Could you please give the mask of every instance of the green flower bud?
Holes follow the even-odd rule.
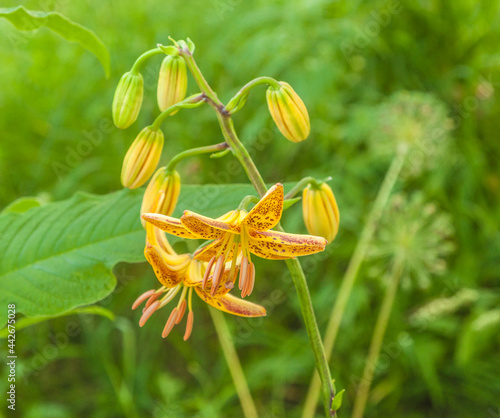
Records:
[[[130,126],[137,118],[142,104],[143,96],[143,76],[139,73],[135,74],[127,71],[121,78],[115,92],[112,107],[112,112],[114,124],[120,129],[124,129]]]
[[[164,137],[161,130],[155,130],[148,126],[141,131],[130,147],[124,159],[121,176],[121,181],[124,186],[133,189],[141,186],[150,178],[157,166],[160,158],[164,141]]]
[[[187,69],[185,59],[179,56],[174,56],[168,55],[163,61],[160,70],[158,84],[157,95],[158,105],[161,111],[165,110],[169,107],[181,101],[185,98],[187,89]],[[177,111],[172,113],[173,116]]]

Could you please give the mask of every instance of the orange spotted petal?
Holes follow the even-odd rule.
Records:
[[[272,228],[278,224],[282,215],[284,194],[282,183],[277,183],[269,189],[267,193],[262,198],[246,216],[243,221],[244,224],[259,231],[265,231]]]
[[[218,296],[212,297],[209,290],[207,291],[200,287],[194,287],[195,290],[199,297],[207,303],[215,308],[227,313],[230,313],[234,315],[246,317],[256,317],[265,316],[266,312],[265,308],[261,306],[234,296],[228,293],[222,296]]]
[[[200,236],[205,239],[216,239],[229,232],[239,233],[239,228],[231,226],[228,222],[214,219],[186,210],[180,220],[181,220],[183,226],[194,234]]]
[[[227,256],[226,261],[231,261],[233,257],[234,247],[230,249],[228,247],[229,243],[222,237],[206,245],[198,250],[194,253],[194,257],[198,260],[208,262],[220,252],[221,254],[228,252]],[[221,248],[224,244],[224,249],[221,250]]]
[[[142,219],[143,219],[164,231],[170,234],[178,236],[183,238],[196,239],[200,239],[201,237],[192,233],[184,227],[180,220],[172,217],[160,214],[152,213],[146,213],[142,215]]]
[[[186,269],[185,268],[189,264],[183,263],[184,268],[175,269],[175,270],[170,267],[165,260],[161,251],[159,248],[148,243],[144,251],[145,256],[147,260],[152,266],[156,276],[162,285],[168,288],[173,287],[181,282],[184,278]]]
[[[299,256],[307,255],[323,251],[328,241],[321,237],[309,235],[303,235],[272,231],[260,232],[253,230],[248,230],[248,243],[250,251],[260,257],[270,259],[291,258]]]

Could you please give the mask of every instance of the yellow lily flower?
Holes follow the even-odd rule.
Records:
[[[192,298],[193,290],[203,301],[219,310],[239,316],[248,317],[266,316],[266,311],[264,307],[233,296],[228,293],[234,286],[235,275],[231,273],[230,269],[224,269],[215,292],[209,292],[202,287],[207,266],[207,263],[197,260],[190,254],[177,254],[170,245],[164,232],[155,227],[151,224],[147,224],[147,235],[145,251],[145,257],[153,268],[156,276],[162,285],[159,289],[152,289],[139,296],[132,306],[133,310],[146,301],[139,324],[142,327],[153,313],[165,306],[174,299],[179,292],[181,293],[177,305],[172,311],[162,333],[163,339],[167,336],[175,325],[182,321],[187,307],[188,311],[186,328],[183,340],[188,340],[192,330],[194,318],[192,307]],[[211,287],[213,279],[211,275],[206,281],[206,285]]]
[[[235,276],[238,263],[240,257],[239,288],[242,292],[241,297],[249,296],[253,289],[255,277],[255,270],[251,258],[251,254],[267,259],[280,260],[316,253],[324,250],[327,243],[326,238],[314,236],[293,234],[269,230],[278,224],[282,215],[284,195],[283,186],[279,183],[271,187],[262,199],[248,213],[243,210],[233,210],[215,219],[203,216],[190,211],[185,211],[182,217],[178,219],[159,214],[151,213],[143,214],[142,219],[170,234],[189,239],[202,239],[215,240],[193,254],[197,260],[208,262],[203,282],[203,289],[207,285],[208,275],[212,274],[212,288],[212,296],[221,282],[225,264],[231,262],[229,277]]]

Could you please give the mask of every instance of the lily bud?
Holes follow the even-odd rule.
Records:
[[[142,104],[143,96],[143,76],[139,73],[135,74],[127,71],[121,78],[116,89],[112,105],[112,111],[113,121],[116,126],[121,129],[124,129],[130,126],[137,118]]]
[[[121,181],[124,186],[133,189],[139,187],[146,182],[153,173],[157,166],[160,158],[164,141],[164,137],[161,130],[155,130],[148,126],[141,131],[130,147],[124,159],[121,175]]]
[[[310,119],[306,108],[303,102],[288,83],[281,81],[279,88],[269,87],[266,94],[268,107],[274,121],[282,134],[288,139],[293,142],[300,142],[306,139],[310,132]]]
[[[141,214],[154,212],[169,216],[172,214],[176,206],[180,192],[181,184],[179,173],[176,171],[167,171],[166,167],[159,168],[150,181],[144,194],[141,209]],[[163,197],[159,202],[159,206],[154,206],[159,193],[163,193]],[[147,223],[141,218],[144,227]]]
[[[339,212],[335,197],[331,189],[326,183],[322,183],[320,187],[309,185],[303,192],[303,216],[306,227],[310,234],[324,237],[331,243],[337,234],[339,227]]]
[[[181,101],[185,98],[187,89],[187,72],[186,63],[183,57],[168,55],[163,61],[160,69],[157,94],[158,105],[161,111],[165,110],[169,107]],[[173,116],[177,111],[172,113]]]

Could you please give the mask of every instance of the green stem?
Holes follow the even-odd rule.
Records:
[[[364,227],[341,283],[337,297],[331,313],[330,318],[325,335],[324,344],[327,355],[327,360],[329,361],[333,350],[338,332],[357,274],[365,256],[377,224],[381,216],[404,164],[406,152],[402,151],[396,154],[386,174]],[[316,373],[311,381],[304,408],[302,418],[310,418],[314,417],[320,389],[320,382]]]
[[[211,315],[222,350],[227,363],[241,404],[245,418],[257,418],[258,416],[256,408],[252,397],[233,342],[225,319],[222,313],[216,309],[210,308],[209,311]]]
[[[259,77],[249,82],[240,89],[229,101],[226,106],[227,110],[232,114],[236,113],[240,109],[244,103],[240,105],[241,100],[245,100],[249,93],[251,89],[257,86],[264,84],[268,85],[275,89],[279,89],[281,87],[280,83],[276,80],[270,77]]]
[[[255,196],[252,195],[248,195],[243,198],[238,207],[238,210],[246,210],[249,204],[253,203],[257,203],[261,200]]]
[[[301,310],[317,366],[323,386],[325,413],[328,418],[336,415],[335,411],[330,410],[335,394],[333,383],[322,343],[304,273],[298,259],[288,259],[287,264],[292,276],[300,302]],[[262,197],[267,191],[266,184],[248,152],[237,136],[231,119],[227,111],[214,92],[208,84],[190,53],[184,49],[179,52],[185,59],[190,70],[197,84],[206,97],[208,102],[215,110],[225,139],[235,156],[240,162],[257,192]],[[282,231],[281,227],[277,228]]]
[[[320,188],[323,181],[320,181],[312,177],[309,176],[302,179],[286,194],[284,198],[285,200],[290,199],[291,199],[296,196],[295,195],[299,193],[310,184],[311,184],[316,188]],[[324,181],[332,180],[330,176],[329,178],[325,179]]]
[[[156,55],[164,54],[162,50],[159,48],[155,48],[144,53],[136,60],[131,69],[130,72],[134,74],[138,74],[140,71],[144,63],[150,58]]]
[[[168,116],[173,113],[180,109],[185,108],[194,108],[200,106],[205,103],[204,102],[205,97],[203,93],[200,93],[190,96],[184,100],[173,105],[164,110],[155,120],[152,125],[151,124],[152,129],[156,130],[160,129],[161,125]]]
[[[194,148],[184,151],[176,155],[171,159],[166,167],[167,171],[174,171],[178,163],[187,158],[200,155],[202,154],[211,153],[217,152],[228,148],[228,144],[225,142],[217,144],[203,147]]]
[[[379,314],[377,319],[363,373],[362,379],[359,385],[354,404],[352,418],[362,418],[363,416],[368,397],[371,384],[373,380],[374,374],[381,349],[384,337],[399,284],[403,269],[403,262],[396,262],[393,268],[391,281],[387,287]]]

